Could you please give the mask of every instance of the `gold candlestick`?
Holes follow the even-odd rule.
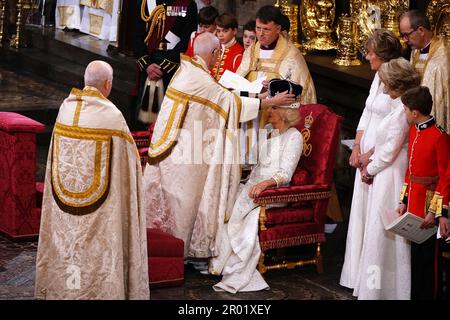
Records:
[[[0,12],[0,47],[2,47],[3,36],[5,20],[5,16],[6,0],[0,0],[0,7],[1,5]]]
[[[11,40],[10,45],[15,48],[18,49],[20,44],[21,24],[22,16],[22,0],[18,0],[17,3],[17,10],[16,29],[16,34]]]
[[[356,34],[356,22],[353,18],[346,15],[342,15],[339,19],[338,28],[338,42],[339,42],[336,59],[333,60],[333,63],[342,66],[356,66],[361,64],[360,60],[357,57]]]

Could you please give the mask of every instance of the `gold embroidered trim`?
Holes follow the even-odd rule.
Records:
[[[100,16],[95,14],[89,13],[89,32],[94,35],[99,36],[101,32],[103,23],[103,16]]]
[[[331,197],[331,191],[323,191],[321,192],[316,192],[300,194],[292,194],[273,196],[263,197],[255,199],[255,203],[262,205],[263,204],[268,204],[282,202],[290,202],[307,201],[325,199]]]
[[[74,116],[73,125],[73,126],[77,127],[79,123],[79,119],[81,111],[82,105],[82,96],[78,94],[76,96],[77,103]]]
[[[161,137],[158,141],[153,144],[151,142],[150,147],[150,148],[154,149],[158,147],[163,144],[166,140],[169,134],[173,124],[175,117],[177,113],[178,109],[179,106],[183,107],[183,106],[179,100],[174,100],[173,106],[172,106],[170,115],[163,133]],[[182,115],[181,113],[180,118]]]
[[[72,88],[70,95],[74,95],[79,96],[81,97],[86,96],[94,97],[110,101],[102,95],[98,90],[90,89],[91,87],[87,86],[86,89],[81,90],[76,88]]]
[[[170,86],[167,90],[166,95],[170,98],[174,100],[178,99],[180,100],[184,100],[196,102],[204,105],[210,108],[216,112],[226,120],[228,119],[228,113],[223,110],[220,106],[209,100],[204,98],[188,94],[177,90]]]
[[[74,207],[83,207],[91,205],[99,200],[104,194],[109,184],[109,174],[110,152],[110,138],[105,137],[101,140],[91,139],[96,141],[96,146],[94,162],[94,176],[92,185],[84,192],[72,192],[64,188],[60,179],[58,168],[59,168],[59,138],[61,135],[55,133],[55,149],[56,157],[55,161],[56,165],[52,169],[52,175],[55,177],[58,184],[58,190],[54,185],[55,181],[52,179],[53,188],[60,201],[67,205]],[[106,149],[107,147],[106,158],[106,172],[104,185],[96,197],[87,202],[77,203],[70,202],[64,199],[64,196],[79,199],[85,199],[91,197],[101,185],[101,171],[102,149],[103,142],[107,142]]]
[[[68,137],[89,140],[103,140],[108,137],[115,136],[123,139],[132,144],[135,144],[134,140],[130,133],[124,132],[119,130],[103,129],[91,128],[75,127],[66,125],[59,123],[55,123],[55,133]]]
[[[164,153],[172,147],[176,140],[177,136],[176,136],[171,140],[170,140],[168,144],[161,150],[153,153],[152,150],[153,149],[152,144],[150,147],[148,153],[149,161],[151,162],[156,160],[154,159],[163,155],[163,153]],[[173,106],[172,111],[175,109],[175,104],[180,104],[182,108],[181,112],[176,125],[176,129],[175,130],[180,128],[182,125],[184,121],[185,115],[186,114],[188,101],[186,100],[181,101],[177,99],[174,103],[174,108]],[[163,137],[166,132],[167,130],[167,136],[170,132],[170,130],[171,126],[167,125],[163,134]],[[158,146],[165,142],[166,138],[162,137],[158,142]],[[176,112],[172,115],[175,116]],[[170,118],[172,116],[171,112]],[[161,144],[159,142],[162,140]],[[171,121],[169,118],[169,122]]]
[[[318,234],[306,235],[292,237],[281,239],[263,241],[262,239],[260,242],[262,252],[270,249],[281,248],[306,244],[310,244],[320,242],[325,242],[325,235],[322,233]],[[268,231],[259,231],[262,232],[266,232],[270,231],[270,226]]]

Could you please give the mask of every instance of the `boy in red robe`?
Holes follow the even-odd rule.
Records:
[[[229,70],[233,72],[236,72],[242,60],[244,49],[236,40],[235,38],[238,28],[238,24],[236,19],[232,14],[224,13],[219,16],[216,20],[216,34],[220,42],[222,51],[211,71],[216,80],[220,79],[225,70]]]
[[[433,102],[428,87],[421,86],[408,90],[401,98],[404,105],[408,121],[411,125],[409,135],[408,157],[409,162],[405,177],[405,182],[401,196],[401,204],[397,210],[401,215],[406,211],[425,219],[421,228],[432,228],[435,223],[435,214],[430,206],[435,193],[442,189],[443,179],[450,156],[450,142],[449,137],[442,128],[437,125],[434,117],[430,115]],[[421,244],[411,243],[411,299],[437,299],[440,295],[442,275],[441,271],[442,259],[442,243],[433,236]]]
[[[192,32],[189,41],[188,48],[185,53],[187,56],[192,57],[194,56],[193,51],[193,45],[195,40],[200,33],[206,32],[215,33],[216,28],[215,21],[219,14],[216,8],[212,6],[207,6],[199,10],[198,16],[198,31]]]

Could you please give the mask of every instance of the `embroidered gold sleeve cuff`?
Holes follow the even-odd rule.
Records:
[[[169,73],[173,72],[178,68],[179,64],[180,63],[176,63],[164,58],[160,64],[158,64],[162,67],[160,68],[164,71],[163,72]]]
[[[407,205],[408,201],[408,194],[407,192],[408,188],[408,184],[406,183],[404,183],[402,189],[400,196],[400,203]]]
[[[136,60],[136,62],[141,72],[147,69],[148,65],[150,65],[150,57],[149,55],[145,55]]]
[[[428,212],[430,212],[434,213],[436,219],[442,216],[443,208],[443,197],[437,192],[436,191],[431,201],[430,208],[429,206]]]

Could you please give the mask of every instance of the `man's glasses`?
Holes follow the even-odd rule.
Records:
[[[403,38],[409,38],[411,34],[412,35],[415,31],[418,31],[416,30],[420,27],[416,27],[416,28],[409,32],[405,33],[400,33],[400,36]]]
[[[256,32],[259,32],[263,34],[267,34],[271,32],[272,30],[272,29],[257,27],[255,29]]]

